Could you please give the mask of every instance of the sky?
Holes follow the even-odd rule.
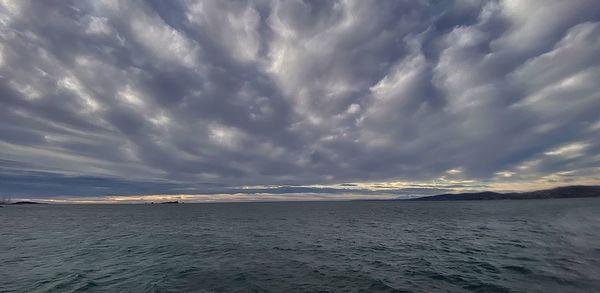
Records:
[[[313,200],[320,199],[391,198],[479,190],[518,191],[577,184],[600,184],[600,2],[594,0],[429,1],[425,0],[337,1],[181,1],[52,1],[0,0],[0,195],[16,198],[64,202],[127,202],[177,199],[192,201]]]

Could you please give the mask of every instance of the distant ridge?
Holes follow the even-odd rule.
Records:
[[[46,204],[44,203],[29,201],[18,201],[10,204],[13,205],[31,205],[42,204]]]
[[[600,197],[600,186],[566,186],[550,189],[526,192],[502,193],[493,192],[489,191],[485,192],[469,193],[445,194],[407,199],[411,201],[441,201],[464,200],[512,200],[535,199],[562,198]]]

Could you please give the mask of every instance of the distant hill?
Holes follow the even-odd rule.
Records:
[[[30,201],[18,201],[10,204],[15,205],[31,205],[40,204],[44,204],[46,203],[42,203]]]
[[[599,197],[600,197],[600,186],[565,186],[551,189],[527,192],[513,193],[482,192],[472,193],[445,194],[408,199],[412,201],[440,201],[463,200],[511,200],[534,199],[561,198]]]

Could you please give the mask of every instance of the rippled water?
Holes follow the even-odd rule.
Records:
[[[590,199],[463,202],[326,202],[148,205],[74,205],[10,206],[0,209],[0,292],[65,292],[69,291],[110,292],[302,292],[306,291],[341,292],[589,292],[600,291],[600,199]]]

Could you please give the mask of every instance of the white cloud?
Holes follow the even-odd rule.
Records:
[[[150,52],[162,59],[188,67],[198,66],[200,50],[194,42],[178,31],[165,24],[157,16],[151,15],[140,14],[132,19],[131,25],[134,35],[141,44]]]
[[[228,3],[221,1],[206,1],[202,2],[192,1],[188,1],[187,5],[189,9],[186,13],[187,19],[194,25],[194,29],[198,30],[207,35],[218,43],[222,49],[228,51],[232,58],[243,61],[255,61],[258,56],[260,48],[260,35],[258,29],[261,20],[258,13],[252,4],[234,3]],[[214,13],[214,11],[221,11],[221,13]]]
[[[103,17],[90,16],[88,24],[86,29],[86,33],[93,34],[101,34],[108,35],[113,32],[113,31],[109,23],[107,18]]]
[[[571,158],[583,155],[583,151],[588,147],[588,145],[584,143],[572,143],[552,150],[544,153],[545,155],[550,156],[558,156],[567,158]]]

